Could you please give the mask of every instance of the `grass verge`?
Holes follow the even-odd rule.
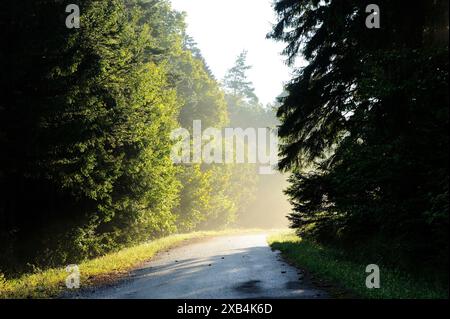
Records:
[[[365,284],[366,278],[369,274],[365,272],[366,265],[354,261],[347,258],[343,252],[332,248],[322,246],[307,240],[303,240],[295,235],[293,231],[285,231],[268,236],[268,243],[274,249],[281,251],[284,258],[298,267],[305,269],[315,277],[328,282],[349,292],[352,297],[359,298],[398,299],[448,299],[448,287],[438,287],[420,278],[414,278],[407,274],[391,269],[386,269],[380,265],[380,289],[368,289]],[[331,289],[331,294],[338,298],[343,296],[336,295]]]
[[[109,281],[123,274],[136,267],[141,263],[150,259],[157,253],[176,246],[188,240],[246,232],[254,232],[258,230],[226,230],[222,231],[216,231],[196,232],[188,234],[179,234],[166,237],[132,247],[123,249],[117,252],[108,254],[104,256],[83,262],[78,265],[80,273],[80,282],[82,287],[87,287]],[[17,279],[13,279],[7,280],[0,275],[0,299],[39,298],[51,298],[56,297],[62,293],[66,289],[65,281],[68,274],[64,268],[58,268],[56,269],[50,269],[37,273],[24,275]]]

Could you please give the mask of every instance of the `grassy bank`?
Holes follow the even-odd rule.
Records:
[[[222,231],[196,232],[188,234],[182,234],[170,236],[108,254],[102,257],[86,261],[79,264],[80,278],[81,287],[84,287],[110,281],[132,269],[141,263],[152,258],[157,253],[181,244],[185,241],[207,237],[224,235],[244,232],[241,230],[226,230]],[[56,297],[66,289],[65,281],[68,274],[64,268],[50,269],[38,273],[25,275],[17,279],[7,280],[0,276],[0,298],[49,298]],[[245,232],[252,232],[257,230],[248,230]]]
[[[365,272],[366,264],[358,263],[348,258],[340,251],[313,243],[307,240],[303,240],[298,237],[291,231],[274,234],[268,237],[268,241],[272,248],[281,251],[283,256],[290,262],[301,268],[305,269],[315,277],[328,282],[349,292],[349,295],[359,298],[407,299],[412,298],[426,299],[433,298],[437,298],[444,299],[448,298],[448,288],[435,286],[426,281],[421,278],[414,278],[407,274],[380,266],[380,289],[368,289],[365,285],[366,276],[370,275]]]

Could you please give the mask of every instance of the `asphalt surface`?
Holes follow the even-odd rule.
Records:
[[[283,262],[278,252],[271,250],[266,241],[266,234],[246,234],[213,238],[176,248],[158,255],[115,285],[102,288],[98,287],[81,293],[71,298],[91,298],[160,299],[236,299],[259,298],[327,298],[326,293],[314,287],[299,270]]]

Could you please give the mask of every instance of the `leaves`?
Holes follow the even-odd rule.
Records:
[[[399,244],[383,251],[384,255],[401,256],[406,260],[420,264],[421,257],[444,258],[448,264],[448,241],[443,240],[448,234],[448,206],[438,199],[449,188],[439,181],[448,181],[448,137],[445,132],[448,128],[448,72],[448,42],[441,39],[437,30],[449,29],[444,14],[448,5],[445,1],[421,2],[407,8],[403,2],[382,1],[378,3],[382,16],[382,28],[368,30],[364,25],[366,1],[301,1],[279,0],[274,4],[279,20],[269,36],[286,43],[285,53],[291,63],[300,54],[309,62],[287,86],[288,95],[281,99],[278,115],[282,123],[279,132],[282,142],[280,168],[292,172],[291,185],[287,190],[295,210],[290,217],[293,227],[305,233],[312,233],[319,239],[337,244],[367,243],[378,237],[385,243],[395,242]],[[432,206],[435,215],[447,217],[430,224],[429,213]]]

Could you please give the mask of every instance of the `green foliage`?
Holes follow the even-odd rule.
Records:
[[[247,52],[243,51],[236,59],[235,65],[229,70],[222,81],[225,93],[225,97],[230,120],[229,126],[236,128],[272,128],[279,124],[275,115],[275,107],[269,105],[265,108],[258,100],[254,92],[253,83],[248,80],[246,72],[252,67],[247,64]]]
[[[288,43],[285,52],[291,64],[300,53],[309,62],[287,86],[288,95],[282,99],[278,114],[282,123],[279,133],[282,140],[280,168],[293,172],[287,193],[291,198],[294,210],[290,217],[293,227],[322,241],[350,247],[355,242],[380,242],[378,248],[392,264],[407,267],[413,264],[417,267],[428,269],[437,259],[440,271],[448,267],[448,73],[448,3],[444,1],[420,1],[412,7],[401,1],[381,1],[377,3],[382,13],[382,29],[367,29],[365,25],[367,1],[297,1],[279,0],[274,6],[280,18],[270,37]]]
[[[382,299],[448,299],[448,287],[442,284],[446,281],[436,281],[433,271],[425,276],[421,273],[407,272],[398,269],[386,267],[382,264],[382,260],[373,257],[364,250],[368,247],[358,247],[361,252],[358,258],[341,250],[300,238],[292,232],[275,234],[268,237],[268,242],[272,248],[280,251],[285,258],[295,265],[306,270],[316,278],[327,283],[332,297],[337,298],[359,298]],[[380,267],[380,289],[367,289],[365,282],[368,275],[365,271],[367,265],[365,261],[369,259]]]
[[[280,190],[279,194],[277,190],[282,189],[283,179],[282,174],[277,174],[262,176],[258,174],[258,165],[252,164],[236,165],[233,169],[233,173],[229,187],[234,195],[238,202],[236,216],[238,223],[245,226],[272,227],[276,225],[284,225],[281,213],[287,202]],[[245,51],[237,57],[235,64],[226,74],[223,83],[230,121],[228,127],[245,129],[249,128],[256,129],[261,128],[274,129],[279,123],[276,117],[274,105],[263,106],[254,95],[253,84],[247,77],[246,73],[251,67],[247,64],[246,57],[247,53]],[[279,215],[279,220],[274,216]]]
[[[223,91],[213,76],[193,39],[187,35],[184,14],[174,11],[168,0],[117,0],[107,1],[79,0],[81,16],[79,29],[67,29],[65,23],[67,1],[45,0],[40,1],[24,0],[19,3],[12,1],[2,1],[1,34],[8,47],[0,55],[2,98],[0,102],[0,190],[3,196],[0,200],[0,268],[8,276],[23,272],[80,261],[118,250],[122,247],[182,230],[225,227],[236,221],[238,209],[244,207],[244,192],[232,182],[247,176],[238,168],[213,165],[174,166],[170,158],[172,144],[170,132],[179,125],[190,129],[194,120],[201,120],[204,127],[223,128],[229,121],[227,105]]]
[[[195,164],[191,166],[186,166],[181,169],[177,178],[182,182],[183,187],[180,193],[180,200],[177,208],[178,224],[178,228],[183,231],[191,231],[197,228],[199,223],[206,220],[211,211],[210,199],[211,195],[210,176],[209,172],[202,172],[200,164]]]
[[[255,169],[252,165],[197,164],[180,167],[179,179],[182,185],[179,204],[176,210],[178,218],[177,226],[180,230],[189,231],[195,229],[212,229],[221,228],[235,224],[238,220],[239,214],[244,213],[251,202],[251,194],[254,190],[256,175]],[[201,120],[202,128],[212,127],[222,129],[229,124],[230,104],[222,89],[212,75],[195,43],[190,37],[186,36],[184,40],[185,51],[175,59],[176,63],[172,65],[172,73],[176,85],[178,96],[182,103],[179,119],[181,126],[192,131],[193,120]],[[247,79],[241,78],[246,83]]]
[[[144,20],[144,10],[138,1],[125,1],[117,0],[106,2],[85,0],[80,2],[82,28],[78,29],[67,29],[64,24],[66,3],[55,1],[22,1],[20,5],[9,6],[10,23],[16,25],[5,35],[10,44],[8,53],[2,53],[2,61],[5,71],[2,82],[8,90],[1,106],[1,142],[3,147],[1,185],[6,194],[0,214],[4,220],[2,233],[10,247],[5,250],[5,266],[28,262],[45,266],[71,262],[95,256],[131,243],[174,232],[176,218],[172,211],[178,196],[179,183],[176,179],[176,170],[170,159],[170,131],[175,128],[179,107],[175,90],[169,86],[167,62],[152,55],[159,36]],[[162,45],[161,51],[171,49],[168,38]],[[21,49],[26,38],[29,42],[30,50]]]
[[[246,64],[247,55],[248,51],[242,51],[236,59],[235,64],[227,73],[223,81],[224,86],[227,92],[232,95],[244,99],[248,102],[254,104],[258,103],[258,99],[254,92],[253,84],[249,81],[248,81],[246,72],[252,68]]]
[[[228,122],[228,115],[223,93],[218,84],[209,74],[203,61],[194,57],[191,51],[184,51],[173,68],[173,73],[177,79],[176,86],[179,98],[182,102],[182,107],[180,112],[179,121],[182,127],[189,129],[192,128],[193,120],[201,120],[204,128],[212,127],[221,128]]]
[[[200,120],[204,129],[209,127],[222,128],[228,121],[228,115],[223,92],[216,81],[210,73],[200,52],[191,38],[185,35],[183,45],[184,51],[172,60],[175,62],[171,65],[171,73],[178,96],[182,106],[179,115],[180,126],[187,129],[192,133],[193,121]],[[191,231],[195,229],[214,228],[218,227],[205,227],[211,217],[215,214],[223,217],[223,223],[215,226],[223,227],[230,223],[230,216],[234,213],[230,209],[230,198],[221,198],[220,192],[213,190],[214,185],[221,184],[222,178],[216,172],[227,172],[225,165],[217,164],[218,167],[195,164],[191,165],[184,165],[179,167],[178,179],[182,185],[179,196],[180,200],[175,210],[177,215],[177,227],[183,231]]]

